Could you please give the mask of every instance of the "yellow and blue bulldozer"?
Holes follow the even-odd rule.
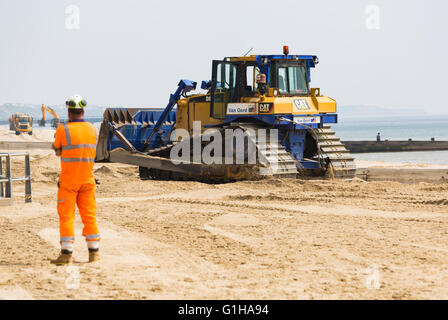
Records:
[[[345,179],[353,179],[356,169],[353,158],[329,126],[337,122],[336,101],[320,94],[320,88],[311,88],[311,71],[318,63],[318,57],[311,55],[290,55],[286,45],[280,55],[254,55],[239,57],[228,57],[212,62],[212,79],[200,83],[204,93],[195,94],[197,83],[189,80],[181,80],[175,93],[171,94],[167,108],[107,108],[101,125],[96,162],[108,161],[137,165],[142,179],[190,179],[202,181],[230,181],[261,178],[267,176],[294,178],[305,175],[319,175]]]

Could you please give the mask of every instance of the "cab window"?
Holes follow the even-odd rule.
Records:
[[[285,67],[280,67],[278,70],[278,84],[279,92],[285,94],[283,93],[288,93],[287,84],[287,68]]]
[[[225,61],[213,61],[212,81],[211,100],[210,116],[214,118],[221,119],[225,118],[226,114],[227,106],[228,102],[233,101],[236,90],[237,78],[237,68],[235,64]]]
[[[250,65],[244,68],[246,68],[246,83],[244,93],[244,95],[251,95],[255,93],[257,88],[256,80],[257,76],[260,72],[258,68],[254,65]]]
[[[237,66],[223,63],[218,66],[217,71],[217,80],[216,89],[225,90],[232,90],[235,88],[236,82],[236,67]]]
[[[299,94],[308,94],[308,85],[306,73],[306,70],[304,66],[283,66],[278,68],[278,86],[280,94],[288,94],[292,95]]]

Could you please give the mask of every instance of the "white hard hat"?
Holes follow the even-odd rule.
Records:
[[[72,96],[66,101],[66,107],[70,109],[83,109],[87,104],[87,102],[79,95],[76,94]]]

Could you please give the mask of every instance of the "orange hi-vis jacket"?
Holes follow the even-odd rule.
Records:
[[[91,123],[83,121],[72,121],[58,127],[56,131],[54,145],[55,149],[61,149],[61,171],[59,179],[60,183],[82,184],[95,183],[93,169],[96,152],[97,135],[97,131]]]

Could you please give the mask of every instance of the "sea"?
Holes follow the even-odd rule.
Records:
[[[379,132],[382,140],[409,140],[407,139],[428,141],[432,138],[441,141],[448,141],[448,115],[442,116],[427,116],[427,115],[407,117],[386,117],[380,115],[376,117],[341,117],[338,119],[339,123],[332,126],[337,135],[342,141],[347,140],[375,140]],[[415,152],[399,152],[369,153],[351,154],[357,159],[361,160],[394,162],[401,163],[405,162],[415,164],[444,164],[448,165],[448,151],[417,151]]]

